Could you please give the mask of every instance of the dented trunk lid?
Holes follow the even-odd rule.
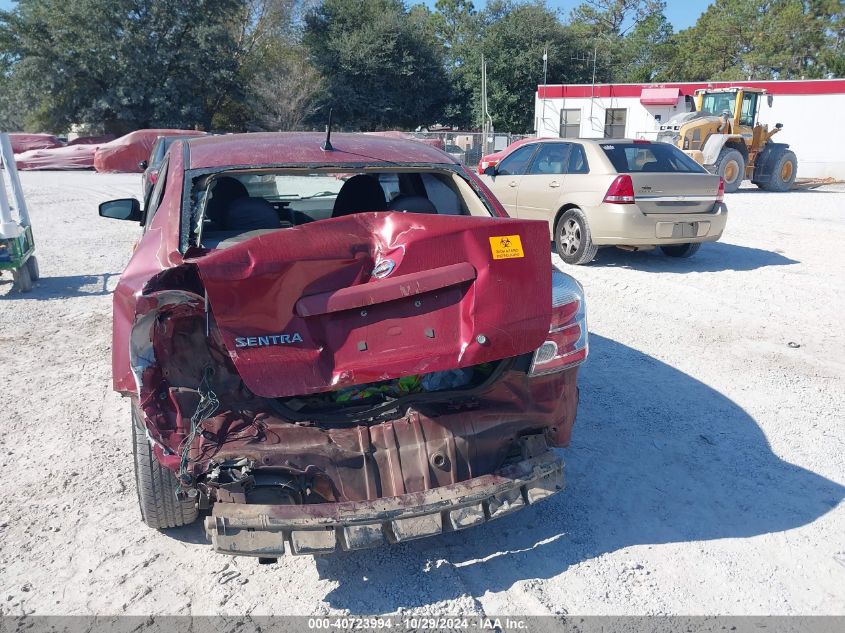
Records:
[[[346,386],[480,364],[531,352],[543,342],[550,326],[551,270],[546,222],[388,212],[358,214],[320,221],[255,237],[237,245],[193,259],[206,290],[209,309],[235,367],[249,390],[262,397],[282,397],[332,390]]]

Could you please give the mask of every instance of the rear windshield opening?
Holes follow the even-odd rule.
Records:
[[[601,143],[601,147],[618,173],[706,173],[706,171],[691,158],[675,147],[667,143],[615,143]]]
[[[201,244],[208,248],[223,248],[267,232],[357,213],[387,211],[448,215],[487,215],[487,210],[471,189],[451,171],[367,171],[336,173],[324,171],[317,172],[295,171],[232,171],[204,175],[195,179],[192,194],[194,229],[199,235]]]

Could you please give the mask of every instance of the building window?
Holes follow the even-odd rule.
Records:
[[[605,115],[604,138],[625,138],[626,118],[627,109],[614,109],[613,108],[605,110]]]
[[[560,129],[559,134],[561,138],[576,138],[580,136],[581,110],[579,109],[562,109],[560,113]]]

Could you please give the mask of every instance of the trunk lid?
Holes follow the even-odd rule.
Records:
[[[636,205],[646,214],[703,213],[711,212],[717,199],[719,184],[719,176],[711,174],[697,173],[643,173],[631,172]]]
[[[229,354],[246,387],[261,397],[281,397],[325,391],[358,384],[480,364],[531,352],[543,343],[549,327],[551,307],[551,268],[548,256],[548,232],[546,222],[388,212],[356,214],[266,234],[192,260],[206,289],[209,307]]]

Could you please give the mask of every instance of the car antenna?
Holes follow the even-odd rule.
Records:
[[[322,151],[335,151],[331,143],[331,137],[333,118],[333,109],[330,109],[328,123],[326,127],[326,138],[324,142],[321,146]]]

